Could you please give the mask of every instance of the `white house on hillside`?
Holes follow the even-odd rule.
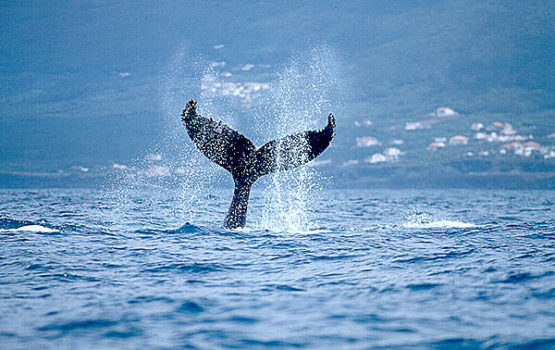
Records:
[[[405,130],[416,130],[423,129],[426,127],[420,122],[407,122],[405,125]],[[428,126],[427,126],[428,128],[430,127]]]
[[[475,131],[479,131],[484,128],[484,125],[481,123],[473,123],[471,126],[471,130]]]
[[[448,107],[440,107],[436,109],[435,115],[438,117],[446,117],[458,115],[458,113]]]
[[[367,147],[376,146],[380,144],[377,138],[370,136],[366,136],[364,137],[356,138],[357,147]]]
[[[372,121],[370,120],[364,120],[360,122],[359,121],[355,121],[355,126],[359,127],[361,126],[368,127],[372,126]]]
[[[449,143],[451,145],[467,145],[468,141],[468,137],[466,137],[461,135],[457,135],[450,138]]]
[[[388,161],[387,160],[386,156],[380,153],[376,153],[371,156],[372,157],[366,158],[365,157],[364,162],[372,164],[380,163]]]
[[[436,141],[432,143],[426,148],[429,150],[434,151],[440,148],[445,148],[446,146],[444,142],[440,142]]]
[[[406,153],[404,152],[403,152],[399,149],[394,147],[390,147],[385,149],[383,154],[390,160],[392,161],[396,161],[400,155],[404,155]]]

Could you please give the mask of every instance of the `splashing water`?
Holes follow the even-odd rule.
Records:
[[[407,216],[406,221],[400,226],[407,228],[425,229],[434,228],[471,228],[476,226],[471,223],[456,221],[445,219],[437,219],[430,214],[421,212],[417,212]]]
[[[136,207],[140,190],[147,190],[151,197],[154,192],[162,197],[169,194],[179,199],[178,204],[171,207],[168,213],[176,222],[195,222],[201,214],[197,210],[199,202],[204,201],[210,196],[212,200],[216,199],[206,189],[224,181],[228,174],[204,157],[189,141],[181,120],[180,115],[187,101],[192,98],[197,99],[202,106],[203,115],[215,117],[231,124],[227,114],[223,113],[225,104],[218,101],[212,90],[202,88],[202,82],[216,80],[216,75],[212,68],[200,57],[191,58],[188,47],[184,46],[176,51],[162,75],[160,94],[160,105],[165,121],[164,139],[146,151],[141,159],[137,159],[132,169],[113,181],[112,188],[117,203],[114,208],[115,223],[128,216],[127,212]],[[140,203],[144,206],[151,203]]]
[[[189,140],[181,123],[180,114],[186,102],[193,98],[198,101],[200,114],[219,120],[242,133],[258,146],[273,139],[279,139],[295,132],[320,129],[325,125],[327,115],[337,106],[338,94],[337,74],[333,71],[335,60],[329,48],[319,47],[294,57],[278,75],[278,79],[255,101],[253,107],[243,107],[238,114],[234,101],[219,90],[225,84],[214,69],[201,56],[191,58],[189,48],[183,45],[172,57],[163,75],[160,93],[161,108],[166,122],[165,138],[156,146],[145,153],[155,155],[137,161],[133,170],[116,180],[117,216],[126,216],[126,212],[137,205],[137,191],[147,188],[149,193],[170,194],[178,198],[180,205],[172,207],[168,214],[177,222],[197,222],[202,213],[196,212],[200,202],[215,199],[227,201],[232,197],[218,198],[213,196],[214,191],[206,191],[224,183],[232,187],[232,181],[228,173],[202,155]],[[249,226],[275,231],[296,232],[305,232],[314,228],[308,217],[311,202],[314,198],[319,179],[316,170],[306,165],[294,170],[268,175],[257,188],[262,193],[262,206],[258,203],[260,215],[250,209]],[[251,202],[259,200],[257,195]]]
[[[269,128],[266,133],[270,139],[278,139],[293,133],[313,129],[321,129],[326,116],[336,104],[338,86],[336,76],[333,70],[335,60],[330,50],[324,47],[320,47],[311,50],[307,53],[295,57],[290,63],[279,75],[279,79],[271,85],[270,95],[264,102],[264,114],[258,114],[260,119],[272,116],[273,128]],[[270,183],[264,194],[264,206],[260,224],[261,228],[273,231],[300,232],[306,232],[315,228],[308,217],[311,202],[315,193],[314,189],[318,187],[318,174],[312,167],[304,165],[292,171],[270,174]]]
[[[188,100],[195,98],[202,107],[201,113],[205,116],[221,120],[232,127],[235,121],[227,114],[226,101],[209,85],[215,85],[218,80],[218,76],[212,67],[201,57],[190,58],[188,47],[181,47],[173,56],[166,71],[162,94],[162,106],[167,120],[168,130],[168,137],[163,141],[165,146],[170,143],[168,150],[169,165],[179,185],[179,190],[175,195],[180,199],[182,215],[175,219],[194,222],[198,215],[194,209],[198,207],[199,201],[206,200],[207,194],[206,189],[224,181],[228,177],[227,172],[209,161],[190,142],[181,121],[180,114]]]

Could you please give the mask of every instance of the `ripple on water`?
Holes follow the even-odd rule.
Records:
[[[140,296],[132,299],[127,302],[130,304],[134,304],[151,303],[156,302],[171,303],[175,302],[175,300],[167,297],[149,296]]]
[[[555,273],[551,272],[547,272],[543,274],[539,275],[535,275],[528,272],[512,272],[514,273],[509,273],[505,279],[499,281],[500,283],[517,284],[524,283],[530,281],[530,280],[539,279],[543,277],[548,277],[553,275]]]
[[[418,283],[416,284],[411,284],[407,285],[407,288],[411,290],[417,291],[422,290],[427,290],[432,289],[438,287],[439,287],[443,284],[437,283]]]
[[[205,311],[204,307],[203,307],[197,302],[191,300],[187,300],[183,302],[182,302],[180,306],[176,309],[177,312],[182,313],[186,313],[197,314],[202,312]]]
[[[554,318],[550,307],[555,299],[553,234],[555,226],[551,211],[541,209],[554,201],[552,192],[511,192],[512,202],[507,193],[433,191],[354,191],[352,195],[341,190],[327,193],[337,204],[323,203],[308,214],[314,225],[325,230],[301,233],[272,231],[250,226],[242,230],[223,230],[213,220],[214,212],[224,213],[229,203],[213,199],[209,211],[200,206],[198,219],[175,220],[176,199],[171,196],[158,201],[145,199],[121,221],[99,200],[82,195],[69,200],[53,190],[16,193],[5,202],[0,191],[1,211],[29,219],[25,221],[0,215],[0,299],[0,347],[30,349],[52,346],[83,348],[235,348],[300,347],[320,349],[338,348],[553,348]],[[15,230],[32,224],[62,232],[56,235]],[[432,213],[408,220],[405,214],[413,206]],[[98,209],[82,211],[80,200],[91,200]],[[42,195],[40,208],[26,197]],[[86,215],[55,215],[80,211]],[[417,223],[419,227],[408,227],[402,223]],[[468,228],[454,223],[474,223]]]
[[[98,282],[101,280],[97,278],[90,276],[85,276],[67,273],[43,273],[38,275],[39,277],[46,278],[56,281],[65,282],[83,281],[88,282]]]
[[[201,274],[219,271],[231,269],[221,264],[211,263],[170,263],[168,264],[156,264],[155,267],[145,268],[142,270],[143,272],[160,273],[174,271]],[[153,265],[151,262],[147,265]]]
[[[72,321],[61,323],[55,323],[43,326],[37,328],[37,330],[42,331],[52,331],[69,332],[82,329],[87,330],[97,328],[105,328],[113,326],[117,324],[117,322],[112,320],[104,319],[86,319],[88,320]]]

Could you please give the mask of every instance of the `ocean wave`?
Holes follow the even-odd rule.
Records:
[[[424,228],[422,229],[431,228],[472,228],[477,226],[472,223],[463,222],[459,221],[445,220],[435,220],[430,222],[405,222],[400,226],[407,228]]]
[[[71,321],[69,322],[52,324],[43,326],[36,329],[42,331],[58,331],[67,332],[77,330],[88,330],[94,328],[99,328],[112,327],[118,323],[115,321],[103,319],[89,319],[87,320]]]
[[[17,220],[6,217],[0,217],[0,233],[16,233],[21,232],[44,233],[60,233],[61,231],[44,223],[44,220],[39,220],[36,222],[25,220]]]
[[[406,221],[401,226],[405,228],[416,228],[420,229],[439,228],[471,228],[476,227],[476,224],[459,221],[444,219],[436,219],[431,215],[426,213],[418,212],[407,217]]]
[[[194,301],[189,300],[185,300],[176,310],[177,312],[184,313],[191,313],[195,314],[203,312],[205,309],[198,303]]]
[[[142,272],[163,273],[161,272],[175,271],[193,273],[208,273],[222,270],[227,268],[221,264],[211,263],[170,263],[162,265],[158,264],[153,267],[146,267]]]
[[[247,228],[236,230],[223,229],[211,206],[198,208],[199,214],[184,215],[171,199],[141,203],[137,210],[120,217],[110,211],[105,202],[97,201],[95,191],[76,196],[52,189],[39,207],[34,196],[21,192],[0,215],[0,232],[3,299],[5,318],[11,320],[0,325],[0,343],[9,348],[40,348],[46,340],[79,348],[124,348],[161,344],[167,348],[202,347],[206,348],[283,347],[329,348],[332,342],[338,347],[393,348],[529,347],[552,348],[554,343],[542,340],[553,333],[546,307],[555,297],[552,244],[555,221],[549,212],[519,213],[517,209],[535,207],[525,200],[552,199],[553,193],[514,193],[515,200],[489,198],[489,193],[425,192],[416,204],[407,203],[415,192],[353,192],[352,196],[337,191],[325,192],[327,197],[338,197],[335,206],[323,204],[310,213],[306,235],[284,230],[267,230],[254,210]],[[84,213],[83,218],[59,217],[60,212]],[[362,196],[376,205],[360,210]],[[225,213],[228,203],[215,204],[218,213]],[[61,233],[33,233],[55,229]],[[477,197],[487,197],[489,201],[477,202]],[[54,202],[62,209],[52,210]],[[398,311],[392,314],[390,304]],[[276,331],[268,336],[268,328]]]
[[[0,217],[0,229],[4,230],[11,229],[15,229],[23,226],[36,224],[35,223],[28,221],[24,221],[16,220],[5,217]]]
[[[262,225],[256,225],[251,226],[247,226],[240,228],[233,229],[232,232],[245,233],[253,233],[257,234],[261,232],[276,234],[286,234],[309,235],[316,234],[329,233],[333,231],[331,228],[321,227],[311,227],[305,228],[299,227],[291,229],[285,230],[269,228]]]
[[[188,222],[182,226],[177,228],[171,229],[144,228],[144,229],[135,230],[134,232],[140,234],[175,234],[192,233],[196,233],[204,231],[200,226],[193,225]]]
[[[22,232],[43,233],[60,233],[60,231],[55,229],[35,224],[30,224],[32,225],[26,225],[18,228],[6,229],[0,229],[0,232],[9,232],[13,233]]]

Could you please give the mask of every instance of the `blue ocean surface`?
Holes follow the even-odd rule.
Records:
[[[419,190],[322,190],[291,222],[279,217],[274,223],[258,187],[253,194],[247,228],[229,231],[220,227],[229,203],[231,191],[205,191],[193,205],[185,193],[153,189],[121,191],[66,189],[0,190],[0,349],[155,349],[305,348],[309,349],[430,348],[516,348],[551,349],[555,347],[555,224],[554,191]]]

